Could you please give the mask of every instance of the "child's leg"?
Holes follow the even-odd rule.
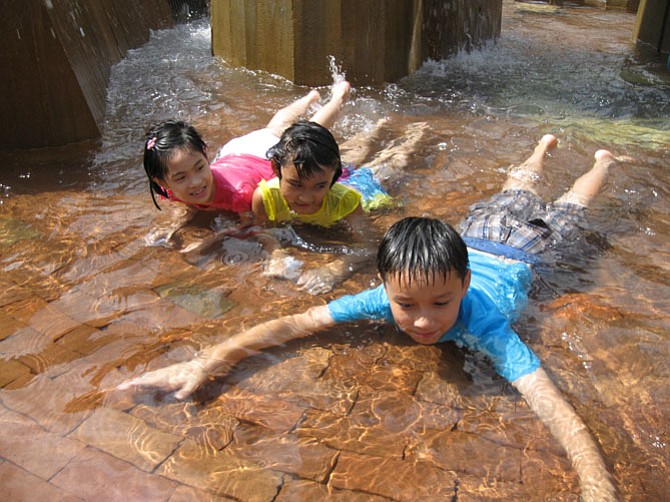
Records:
[[[376,122],[372,130],[364,130],[347,139],[339,145],[342,159],[343,162],[357,165],[361,165],[365,163],[367,168],[366,158],[371,154],[373,146],[381,144],[383,141],[382,131],[386,129],[389,122],[389,118],[385,117]]]
[[[319,124],[328,129],[332,128],[340,112],[342,107],[348,96],[350,91],[350,83],[347,81],[342,81],[333,85],[332,90],[332,95],[329,101],[323,106],[312,116],[310,120]]]
[[[606,150],[599,150],[594,155],[595,161],[592,169],[583,175],[575,181],[571,189],[558,199],[556,202],[567,202],[587,207],[593,199],[600,191],[607,177],[609,168],[617,162],[612,153]]]
[[[556,137],[551,134],[546,134],[541,138],[530,157],[520,165],[512,168],[504,185],[502,190],[516,189],[525,190],[536,194],[535,188],[539,180],[545,154],[556,146],[557,142]]]
[[[307,112],[311,105],[320,99],[320,93],[316,90],[312,90],[305,96],[295,101],[289,105],[281,109],[275,114],[266,127],[267,129],[271,129],[275,136],[280,137],[285,129],[291,125]]]
[[[429,124],[425,122],[416,122],[407,126],[403,132],[401,141],[388,147],[377,153],[375,157],[366,164],[380,181],[387,182],[393,182],[398,179],[401,175],[404,169],[411,165],[410,159],[412,155],[419,151],[419,144],[425,134],[429,129]],[[382,126],[388,122],[383,122]]]

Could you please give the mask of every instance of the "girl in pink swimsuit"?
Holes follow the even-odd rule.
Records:
[[[206,143],[195,129],[185,122],[172,120],[160,123],[149,130],[145,138],[143,163],[150,185],[152,200],[159,210],[155,194],[203,210],[223,210],[243,213],[251,211],[251,201],[253,193],[261,180],[268,180],[276,176],[266,155],[267,151],[278,142],[283,131],[309,109],[320,97],[318,91],[314,90],[305,96],[277,112],[266,127],[232,140],[222,148],[218,158],[210,165]],[[350,89],[349,82],[343,82],[334,86],[331,99],[314,114],[311,120],[327,127],[332,126]]]

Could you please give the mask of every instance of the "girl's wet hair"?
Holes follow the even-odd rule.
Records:
[[[424,279],[433,282],[440,277],[447,281],[453,270],[461,280],[465,279],[469,266],[467,247],[458,232],[448,224],[439,220],[425,217],[407,217],[393,224],[381,240],[377,256],[377,268],[383,282],[389,277],[395,277],[410,282]]]
[[[153,179],[165,179],[168,173],[168,162],[177,149],[189,150],[201,153],[206,157],[207,145],[195,128],[182,121],[169,120],[153,126],[147,133],[145,138],[143,163],[146,174],[149,180],[151,197],[155,206],[160,210],[155,197],[156,193],[165,197],[169,196],[164,189]]]
[[[267,157],[271,161],[274,172],[281,179],[281,167],[290,163],[295,165],[300,179],[306,179],[322,171],[326,168],[332,168],[335,172],[333,183],[338,179],[342,172],[342,167],[339,148],[331,132],[326,128],[317,123],[302,120],[295,123],[284,131],[278,143],[268,150]]]

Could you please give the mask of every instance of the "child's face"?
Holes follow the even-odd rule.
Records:
[[[310,177],[301,179],[295,166],[292,162],[281,167],[281,171],[280,192],[286,201],[290,209],[296,213],[305,215],[315,213],[321,208],[323,201],[331,186],[335,173],[334,169],[327,167],[323,167],[323,170],[315,173]]]
[[[461,302],[467,291],[470,281],[470,270],[462,281],[455,273],[450,273],[448,279],[438,278],[433,281],[422,279],[408,283],[404,278],[396,276],[388,277],[384,284],[389,298],[394,319],[399,328],[420,344],[434,344],[454,325],[457,319]]]
[[[167,173],[164,180],[154,180],[172,191],[175,197],[187,203],[204,205],[213,201],[214,197],[214,186],[212,174],[208,160],[201,152],[189,149],[176,149],[167,163]]]

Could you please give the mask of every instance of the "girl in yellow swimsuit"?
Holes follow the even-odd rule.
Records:
[[[316,122],[299,121],[285,130],[277,144],[267,152],[276,178],[261,181],[252,198],[252,209],[256,220],[266,222],[276,222],[295,221],[328,227],[343,219],[357,216],[373,208],[382,206],[390,202],[390,198],[373,175],[371,170],[363,167],[355,169],[349,166],[343,168],[337,143],[329,130]]]

